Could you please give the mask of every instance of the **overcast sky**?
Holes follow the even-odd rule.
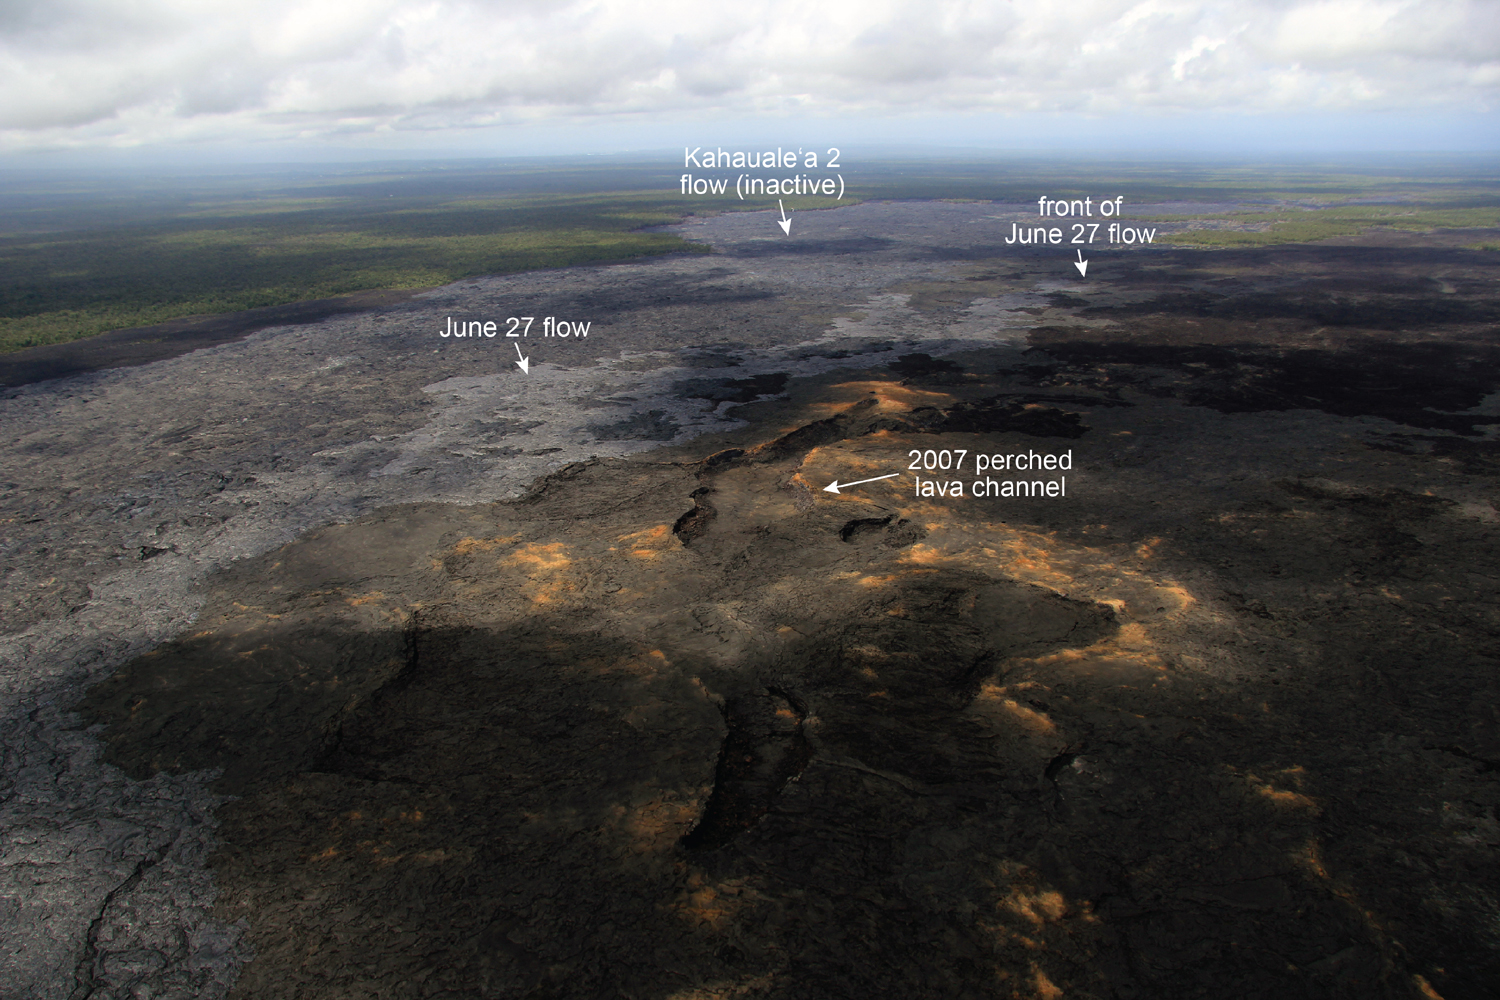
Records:
[[[740,0],[582,0],[0,0],[0,153],[129,148],[327,150],[359,149],[458,150],[506,155],[625,150],[796,136],[794,141],[858,139],[954,145],[1078,145],[1088,133],[1112,142],[1190,142],[1288,132],[1353,148],[1500,148],[1500,3],[1495,0],[1105,0],[950,2],[939,0]]]

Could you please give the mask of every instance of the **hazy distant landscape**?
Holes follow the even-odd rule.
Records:
[[[430,288],[471,276],[703,250],[673,235],[648,230],[691,214],[775,209],[775,199],[694,199],[679,197],[673,153],[655,159],[518,161],[264,169],[246,173],[88,174],[0,173],[0,352],[59,342],[193,315],[218,314],[371,290]],[[1263,245],[1347,236],[1369,228],[1412,230],[1500,226],[1500,195],[1483,163],[1421,167],[1410,162],[1371,166],[1098,163],[967,157],[859,161],[844,206],[868,199],[952,199],[1028,203],[1041,192],[1063,199],[1108,191],[1133,203],[1177,202],[1224,203],[1231,211],[1163,218],[1213,220],[1227,225],[1175,234],[1175,243],[1214,246]],[[834,207],[832,198],[784,198],[788,211]],[[1492,236],[1473,245],[1500,248]]]

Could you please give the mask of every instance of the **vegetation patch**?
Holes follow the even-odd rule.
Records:
[[[635,193],[491,199],[487,201],[379,206],[362,197],[334,205],[264,200],[252,209],[242,203],[225,205],[221,213],[198,205],[169,218],[57,232],[0,235],[0,351],[84,338],[110,330],[152,324],[184,316],[224,313],[376,289],[408,289],[439,286],[462,278],[677,252],[704,252],[708,249],[670,234],[641,230],[681,219],[682,207],[660,196]]]
[[[679,195],[677,163],[662,159],[638,162],[475,162],[217,176],[0,175],[0,352],[75,340],[118,329],[368,291],[427,288],[470,277],[681,252],[707,253],[708,247],[654,229],[692,214],[778,209],[778,199],[689,198]],[[846,206],[868,199],[927,199],[1032,204],[1040,194],[1059,198],[1119,196],[1136,205],[1182,202],[1227,206],[1217,214],[1171,216],[1170,221],[1203,224],[1171,235],[1173,243],[1232,246],[1315,241],[1380,226],[1402,229],[1500,226],[1500,201],[1488,163],[1429,168],[1339,170],[1334,168],[1121,163],[1078,164],[1025,158],[886,160],[849,161],[846,198],[783,198],[786,211]]]
[[[1288,243],[1301,243],[1355,235],[1374,228],[1414,231],[1429,231],[1442,228],[1487,228],[1500,226],[1500,207],[1434,208],[1405,205],[1362,205],[1324,208],[1287,207],[1265,212],[1237,212],[1191,217],[1186,219],[1223,221],[1234,228],[1204,228],[1170,234],[1170,243],[1220,246],[1258,246]],[[1157,217],[1158,221],[1186,221],[1185,217]]]

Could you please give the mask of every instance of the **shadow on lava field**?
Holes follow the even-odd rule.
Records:
[[[128,772],[223,767],[217,877],[222,917],[248,920],[255,954],[235,989],[238,996],[852,996],[1187,996],[1215,988],[1246,997],[1480,997],[1497,968],[1490,838],[1494,825],[1493,603],[1475,581],[1494,542],[1480,513],[1411,487],[1435,457],[1351,443],[1342,417],[1309,412],[1216,413],[1170,393],[1140,392],[1127,363],[1008,352],[906,357],[883,369],[788,381],[785,399],[747,404],[745,430],[628,460],[578,463],[541,480],[519,501],[473,507],[402,506],[321,531],[218,576],[198,628],[95,686],[82,709]],[[921,498],[902,482],[834,496],[818,486],[905,465],[910,448],[1076,451],[1083,463],[1071,505]],[[1292,476],[1256,441],[1287,439],[1289,425],[1343,477]],[[1234,461],[1262,463],[1226,494],[1210,474]]]

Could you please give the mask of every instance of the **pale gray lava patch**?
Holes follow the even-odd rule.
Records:
[[[0,397],[0,506],[5,634],[0,639],[1,745],[0,990],[7,998],[224,996],[244,959],[236,930],[210,918],[214,889],[202,861],[213,845],[209,773],[132,781],[96,760],[96,742],[67,711],[87,685],[192,624],[205,575],[329,523],[348,521],[385,505],[424,501],[476,504],[515,495],[539,474],[590,456],[618,456],[726,428],[728,402],[677,391],[686,379],[741,380],[774,373],[805,375],[914,350],[938,355],[967,347],[1013,345],[1041,296],[1025,288],[941,318],[915,311],[893,283],[944,277],[957,265],[1005,253],[992,205],[872,204],[794,215],[793,237],[784,238],[766,213],[726,215],[682,227],[716,253],[460,281],[390,309],[262,332],[245,340],[150,364],[25,386]],[[445,318],[503,320],[512,314],[592,321],[588,340],[445,340]],[[529,376],[514,365],[517,342],[531,357]]]

